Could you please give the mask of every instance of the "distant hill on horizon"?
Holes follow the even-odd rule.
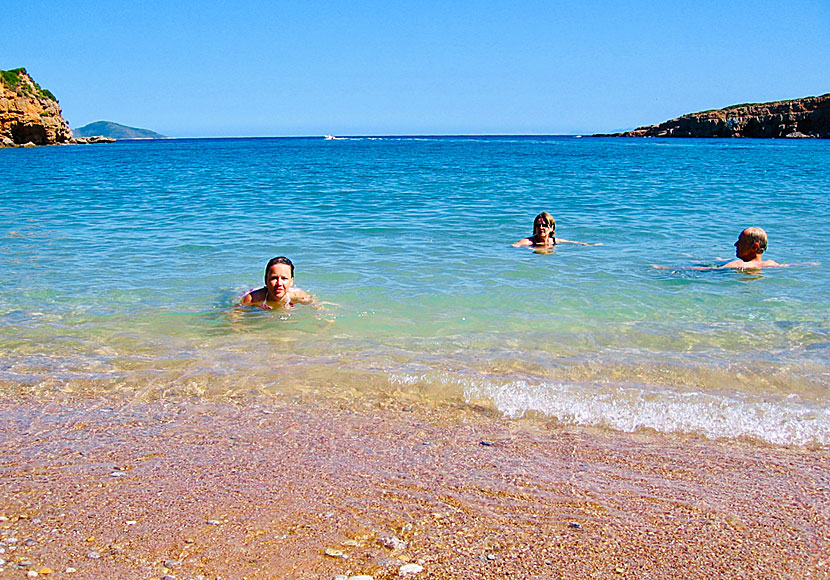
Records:
[[[73,136],[78,137],[85,137],[102,136],[117,139],[163,139],[168,137],[161,134],[145,129],[131,127],[108,121],[97,121],[73,130]]]

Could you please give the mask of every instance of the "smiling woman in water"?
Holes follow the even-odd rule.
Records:
[[[294,276],[294,265],[288,257],[280,256],[271,259],[266,266],[264,278],[265,286],[249,292],[243,296],[240,302],[241,306],[256,305],[266,309],[279,308],[283,309],[290,308],[298,304],[314,304],[314,298],[303,290],[293,288]]]
[[[556,224],[553,216],[547,212],[542,212],[535,217],[533,227],[533,235],[529,237],[521,239],[513,244],[514,247],[522,247],[531,246],[535,248],[551,248],[557,244],[570,243],[584,246],[597,245],[603,244],[592,244],[555,237]]]

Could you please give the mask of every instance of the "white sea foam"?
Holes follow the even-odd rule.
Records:
[[[712,438],[728,438],[749,437],[780,445],[830,445],[830,413],[827,409],[811,408],[796,399],[754,399],[736,394],[717,394],[650,389],[642,386],[602,386],[598,388],[583,384],[510,382],[501,384],[478,380],[464,389],[466,399],[487,398],[503,413],[511,417],[520,417],[530,411],[536,411],[566,423],[606,427],[627,432],[648,428],[670,433],[697,433]]]
[[[567,424],[602,427],[627,432],[650,429],[665,433],[699,434],[711,438],[750,438],[778,445],[830,446],[830,409],[804,403],[798,396],[756,397],[739,393],[704,393],[696,391],[678,391],[664,386],[596,384],[515,380],[502,382],[488,379],[400,375],[391,379],[399,384],[411,385],[421,381],[438,381],[459,386],[468,402],[484,400],[490,401],[500,412],[511,418],[520,418],[530,413],[539,413]]]

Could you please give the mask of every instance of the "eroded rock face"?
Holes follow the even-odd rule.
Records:
[[[60,106],[52,94],[42,89],[28,74],[23,68],[0,72],[0,146],[12,144],[17,146],[32,143],[36,145],[48,145],[72,142],[72,132],[67,122],[63,119]]]
[[[821,96],[770,103],[739,105],[723,109],[690,114],[656,125],[640,127],[632,131],[615,134],[613,136],[658,137],[738,137],[761,138],[830,138],[830,93]]]

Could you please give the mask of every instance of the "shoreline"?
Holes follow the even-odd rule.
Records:
[[[30,570],[54,578],[128,577],[193,579],[334,578],[336,574],[397,578],[404,563],[424,567],[414,578],[675,578],[680,569],[687,578],[736,577],[827,578],[830,553],[830,456],[825,450],[779,448],[756,443],[643,433],[630,434],[505,419],[485,410],[448,402],[431,408],[377,402],[338,407],[306,402],[257,401],[240,405],[183,398],[134,403],[89,399],[46,402],[5,402],[0,428],[0,541],[3,577],[24,577]]]

